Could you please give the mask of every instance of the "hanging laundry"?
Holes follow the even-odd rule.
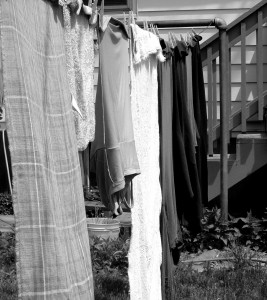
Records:
[[[95,173],[98,186],[103,204],[113,212],[115,216],[122,213],[121,208],[121,202],[128,198],[131,180],[140,173],[139,163],[137,156],[133,128],[130,95],[130,81],[129,72],[128,33],[123,23],[111,17],[105,16],[101,23],[102,27],[99,28],[99,75],[96,100],[96,131],[95,140],[91,143],[90,160],[90,171]]]
[[[78,150],[82,151],[86,149],[89,142],[94,140],[95,130],[95,106],[94,83],[94,27],[89,24],[88,17],[81,12],[79,15],[71,11],[68,5],[63,5],[64,21],[64,33],[66,53],[67,71],[69,82],[69,89],[72,96],[73,110]]]
[[[192,75],[193,97],[194,114],[196,122],[197,130],[199,134],[197,140],[196,159],[199,177],[201,187],[202,201],[204,204],[208,204],[208,176],[207,155],[208,151],[207,124],[207,120],[206,101],[204,84],[202,64],[199,41],[203,38],[200,36],[195,34],[194,39],[194,47],[191,48],[192,54]]]
[[[155,300],[161,299],[161,276],[160,269],[162,257],[159,221],[162,200],[160,182],[159,178],[160,174],[159,161],[159,136],[158,113],[158,93],[157,70],[157,59],[164,61],[165,59],[162,52],[158,37],[152,33],[144,30],[134,24],[131,24],[132,39],[131,74],[132,93],[131,98],[134,133],[138,158],[141,170],[141,174],[133,179],[133,193],[135,201],[132,211],[132,233],[128,258],[129,258],[129,267],[128,271],[130,286],[130,296],[132,300],[138,299]]]
[[[18,298],[23,300],[36,299],[50,299],[94,300],[94,292],[91,259],[81,179],[71,101],[66,73],[66,59],[64,47],[63,18],[62,8],[45,1],[28,0],[24,1],[0,1],[1,39],[3,59],[4,100],[7,117],[7,130],[10,146],[13,177],[13,193],[12,197],[15,216],[16,248],[16,271],[18,286]]]
[[[161,39],[161,44],[165,58],[166,56],[166,62],[162,63],[158,63],[159,109],[160,148],[160,174],[162,194],[162,208],[160,220],[161,222],[160,227],[162,243],[162,265],[161,269],[162,299],[176,299],[174,288],[173,273],[174,267],[179,262],[180,250],[182,243],[182,234],[178,217],[176,203],[176,196],[174,182],[173,159],[173,129],[172,125],[173,107],[173,88],[172,63],[173,51],[168,42]]]
[[[187,88],[187,77],[186,62],[185,58],[188,52],[187,45],[182,41],[177,40],[174,49],[173,67],[174,85],[174,111],[173,118],[174,134],[173,138],[174,164],[174,173],[175,187],[177,198],[177,211],[180,218],[184,225],[188,226],[192,231],[197,232],[201,230],[201,221],[203,210],[200,184],[196,162],[194,138],[192,134],[192,129],[190,126],[190,118],[188,109]]]

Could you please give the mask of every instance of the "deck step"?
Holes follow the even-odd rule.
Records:
[[[238,134],[236,138],[236,154],[228,154],[228,186],[229,188],[236,184],[265,165],[267,164],[267,133],[254,133],[252,134]],[[208,174],[209,196],[209,201],[217,197],[220,193],[220,156],[221,155],[217,154],[212,157],[208,157]]]

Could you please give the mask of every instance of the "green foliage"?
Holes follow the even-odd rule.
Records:
[[[0,193],[0,215],[12,215],[14,214],[13,210],[12,199],[11,195],[7,193]]]
[[[92,263],[93,273],[94,277],[95,295],[95,300],[107,299],[105,295],[109,295],[109,299],[128,299],[129,286],[128,277],[128,262],[129,240],[123,237],[114,240],[110,239],[104,239],[97,237],[90,238],[90,244]]]
[[[221,222],[220,217],[220,209],[214,208],[212,209],[205,209],[202,221],[203,229],[200,233],[193,235],[185,228],[183,226],[183,237],[185,250],[189,252],[194,253],[208,249],[217,249],[221,250],[230,246],[237,241],[244,246],[248,246],[254,250],[267,251],[267,218],[258,219],[254,218],[249,212],[246,218],[236,218],[229,216],[229,222]]]
[[[13,233],[4,233],[0,232],[0,268],[9,267],[10,267],[14,266],[15,260],[15,234]]]
[[[112,239],[104,239],[97,237],[90,238],[90,244],[91,254],[93,265],[93,272],[97,274],[98,273],[110,273],[110,274],[114,273],[118,274],[122,276],[128,276],[128,256],[127,258],[129,247],[129,240],[124,238]]]
[[[198,300],[203,299],[238,299],[242,300],[261,299],[267,299],[267,290],[266,269],[262,267],[255,268],[221,269],[215,270],[209,269],[201,273],[196,272],[189,266],[180,264],[176,270],[174,275],[175,279],[175,295],[177,295],[177,300],[182,299]]]

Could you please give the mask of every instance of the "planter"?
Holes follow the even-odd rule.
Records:
[[[87,218],[87,227],[89,235],[89,237],[95,236],[100,237],[104,239],[110,238],[111,239],[117,239],[119,235],[120,231],[120,222],[116,220],[107,218]]]

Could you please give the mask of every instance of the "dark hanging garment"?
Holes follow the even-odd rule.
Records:
[[[160,226],[162,245],[162,265],[161,269],[162,283],[162,299],[175,299],[173,277],[173,267],[179,260],[179,247],[182,243],[182,236],[177,213],[174,181],[173,164],[172,126],[173,102],[173,97],[172,58],[172,51],[167,43],[163,40],[161,40],[161,45],[163,49],[163,53],[166,58],[166,62],[158,64],[158,82],[159,86],[158,90],[159,100],[159,119],[160,141],[160,178],[162,193],[162,209],[160,219]]]
[[[173,121],[173,142],[174,164],[174,172],[175,188],[177,199],[177,209],[179,217],[182,218],[182,223],[192,231],[197,232],[201,230],[202,204],[201,189],[198,174],[195,152],[195,146],[190,125],[190,120],[187,108],[187,82],[186,80],[187,76],[186,63],[185,58],[187,54],[187,47],[183,42],[177,41],[177,45],[174,49],[173,67],[174,87]]]
[[[208,203],[208,182],[207,159],[207,122],[206,101],[204,84],[202,63],[199,42],[203,38],[200,36],[195,36],[194,40],[196,44],[192,49],[192,77],[193,93],[194,113],[196,124],[199,134],[199,136],[197,140],[196,157],[197,164],[199,177],[201,186],[202,198],[203,203],[206,204]]]

